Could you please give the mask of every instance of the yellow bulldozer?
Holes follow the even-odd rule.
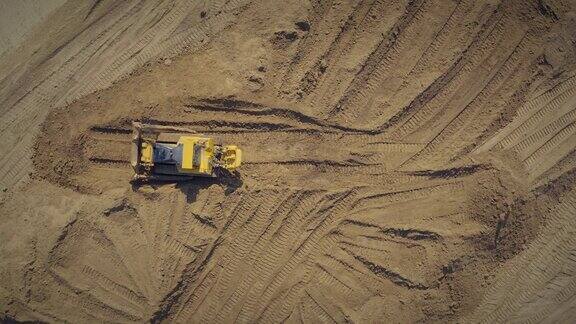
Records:
[[[160,181],[175,181],[197,176],[206,177],[216,177],[219,170],[233,171],[241,165],[242,159],[242,152],[236,145],[224,145],[216,144],[214,139],[196,133],[188,129],[166,126],[153,125],[134,122],[132,143],[131,164],[135,173],[133,180]]]

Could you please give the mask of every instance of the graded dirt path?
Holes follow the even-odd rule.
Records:
[[[576,107],[576,5],[570,1],[391,0],[387,1],[247,1],[70,1],[55,11],[42,27],[48,32],[35,34],[20,49],[0,58],[1,143],[0,252],[0,309],[6,319],[84,322],[410,322],[426,321],[495,322],[572,321],[576,315],[574,260]],[[132,185],[129,157],[132,120],[189,128],[242,148],[246,159],[237,174],[215,179]]]

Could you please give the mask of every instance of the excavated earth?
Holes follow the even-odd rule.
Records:
[[[406,322],[576,322],[576,2],[571,0],[328,0],[98,1],[80,0],[63,3],[17,47],[0,57],[0,150],[0,315],[3,320],[62,322]],[[129,161],[132,120],[188,128],[242,148],[246,159],[238,172],[215,179],[196,179],[175,183],[130,183],[132,172]]]

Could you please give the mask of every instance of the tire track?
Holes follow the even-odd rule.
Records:
[[[321,34],[324,25],[330,25],[331,19],[338,20],[340,13],[335,11],[332,7],[332,1],[315,0],[311,4],[312,8],[312,12],[309,16],[309,21],[310,29],[298,43],[296,52],[285,71],[282,79],[281,88],[291,88],[290,84],[297,85],[302,77],[302,71],[309,71],[311,62],[319,61],[313,57],[320,55],[317,50],[319,47],[316,41],[322,39]],[[338,38],[339,33],[334,37]],[[340,32],[344,29],[343,27]]]
[[[357,71],[365,64],[370,54],[374,52],[378,45],[384,42],[385,36],[393,26],[401,17],[405,9],[408,5],[407,1],[397,1],[391,2],[375,1],[370,4],[367,12],[359,19],[357,24],[351,23],[352,27],[347,29],[338,40],[338,42],[334,42],[330,48],[316,64],[313,70],[308,72],[308,77],[301,80],[301,87],[306,89],[305,94],[309,94],[306,99],[310,106],[321,107],[320,112],[324,117],[328,112],[345,93],[346,88],[353,80]],[[381,34],[380,38],[368,36]]]
[[[531,180],[535,180],[553,167],[574,150],[574,123],[576,119],[576,91],[570,86],[572,78],[525,104],[515,119],[506,127],[476,150],[476,152],[484,152],[488,150],[511,150],[517,154],[529,173]]]
[[[423,149],[404,163],[405,165],[439,152],[443,153],[444,162],[455,159],[458,152],[441,152],[437,147],[447,143],[451,144],[450,138],[457,137],[461,147],[464,147],[482,134],[487,127],[477,127],[476,131],[471,127],[467,128],[467,132],[461,132],[467,124],[473,124],[478,125],[481,120],[478,115],[482,113],[482,108],[489,104],[490,99],[499,93],[500,89],[505,86],[510,76],[514,77],[519,73],[513,73],[522,68],[522,64],[521,55],[528,52],[528,47],[529,49],[532,41],[525,33],[519,40],[516,40],[515,46],[493,71],[487,80],[483,83],[482,88],[463,103],[458,103],[453,106],[460,108],[453,117],[446,113],[442,115],[449,117],[448,121],[444,123],[437,123],[441,117],[437,114],[433,117],[425,122],[424,127],[432,137]],[[430,127],[434,124],[440,124],[438,127]],[[466,138],[467,142],[463,142]],[[513,94],[506,94],[510,96]]]
[[[461,65],[456,68],[458,72],[438,91],[426,105],[419,109],[400,126],[392,130],[393,138],[398,140],[405,139],[412,133],[420,129],[425,129],[431,122],[439,120],[438,114],[441,109],[450,109],[450,120],[454,118],[463,108],[470,104],[473,100],[490,82],[515,50],[524,35],[524,31],[509,31],[504,35],[505,28],[513,21],[511,15],[505,15],[502,19],[498,19],[494,26],[481,42],[471,44],[470,54],[461,61]],[[437,134],[439,127],[445,128],[446,123],[442,123],[427,132]],[[489,69],[483,67],[483,63],[488,63]],[[472,86],[468,86],[472,80],[477,80],[472,82]],[[508,37],[512,38],[511,42]]]
[[[369,82],[373,77],[373,73],[378,73],[378,67],[380,63],[384,61],[389,52],[393,50],[399,40],[398,35],[402,35],[405,29],[412,24],[412,20],[416,18],[418,12],[420,11],[423,1],[414,0],[409,2],[402,17],[397,21],[388,32],[386,37],[381,41],[356,74],[352,82],[347,87],[343,95],[335,106],[328,113],[329,118],[334,119],[341,111],[345,110],[350,106],[356,106],[354,101],[357,97],[353,95],[357,93],[363,93],[367,88],[370,92],[372,87]]]
[[[475,151],[482,152],[492,148],[503,149],[509,148],[517,144],[521,140],[537,131],[541,128],[542,121],[546,121],[557,112],[562,112],[566,111],[562,107],[576,92],[576,87],[571,87],[572,84],[576,85],[576,77],[574,77],[523,105],[518,111],[517,117],[504,129]]]
[[[446,10],[441,6],[447,2],[436,3],[429,1],[415,5],[414,11],[408,10],[406,20],[399,25],[395,39],[391,47],[371,58],[375,59],[367,62],[367,67],[349,87],[342,99],[336,105],[335,112],[329,115],[333,119],[366,125],[372,123],[371,129],[378,124],[377,119],[378,112],[375,108],[380,105],[381,97],[379,93],[393,92],[403,82],[410,70],[412,70],[424,52],[434,41],[438,34],[457,8],[457,5],[450,4]],[[422,20],[428,23],[422,24]]]
[[[483,3],[476,1],[461,0],[457,3],[452,13],[438,32],[433,40],[423,53],[399,86],[392,91],[383,93],[382,103],[378,118],[380,122],[378,129],[384,130],[401,116],[416,108],[416,103],[423,104],[425,98],[430,98],[442,88],[442,84],[451,78],[451,69],[455,69],[477,37],[482,33],[481,27],[485,28],[490,20],[483,17]],[[473,20],[486,24],[472,27],[466,22]]]
[[[575,266],[573,253],[576,246],[576,241],[573,231],[575,220],[573,216],[576,212],[576,196],[573,189],[553,210],[544,231],[533,241],[525,251],[510,262],[502,272],[498,275],[497,280],[490,288],[477,310],[463,321],[483,323],[506,322],[512,321],[517,322],[528,321],[532,315],[534,319],[545,318],[553,321],[552,315],[554,308],[560,311],[555,315],[558,320],[563,317],[562,308],[555,308],[559,306],[545,301],[551,298],[557,298],[561,304],[573,305],[572,292],[573,280],[571,274]],[[568,286],[557,284],[570,275],[570,282]],[[561,290],[567,288],[566,294]],[[568,313],[570,308],[564,308]]]
[[[337,76],[342,77],[341,71],[346,67],[350,69],[355,69],[354,64],[360,64],[359,59],[353,58],[357,55],[361,59],[369,54],[370,49],[375,47],[377,39],[368,38],[365,36],[385,32],[389,26],[390,20],[394,20],[399,13],[397,8],[402,6],[401,2],[387,3],[377,0],[371,2],[362,0],[354,7],[331,44],[314,62],[315,63],[298,75],[297,88],[301,97],[305,97],[315,92],[310,105],[327,107],[331,104],[325,99],[337,97],[342,90],[343,84],[350,81],[339,81],[334,78]],[[364,48],[359,48],[355,42],[363,43]],[[386,7],[394,10],[382,10]],[[340,64],[345,66],[337,68]]]

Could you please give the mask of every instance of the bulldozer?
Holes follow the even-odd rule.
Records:
[[[215,143],[214,139],[184,128],[147,124],[133,121],[131,161],[134,172],[133,181],[176,181],[194,177],[216,177],[220,172],[231,172],[237,169],[242,163],[242,152],[236,145],[223,145]]]

